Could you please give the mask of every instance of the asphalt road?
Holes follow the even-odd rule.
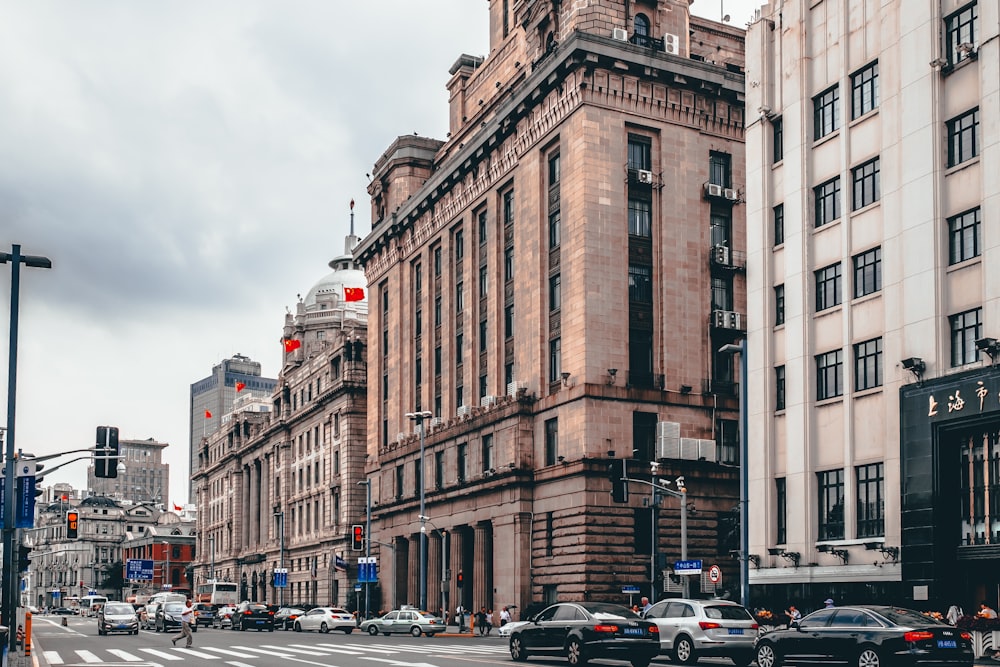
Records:
[[[184,649],[182,640],[176,648],[170,641],[176,632],[167,634],[141,630],[138,636],[128,635],[98,636],[95,618],[68,617],[68,627],[61,627],[61,617],[35,616],[33,620],[33,655],[42,667],[91,667],[96,664],[117,667],[273,667],[464,667],[500,665],[513,666],[505,638],[495,636],[483,637],[476,635],[423,637],[415,638],[408,635],[372,636],[356,631],[349,635],[341,633],[235,631],[201,628],[194,635],[193,649]],[[532,659],[526,665],[566,666],[565,659]],[[612,667],[626,667],[628,662],[609,660],[594,660],[591,664]],[[720,659],[704,659],[700,664],[731,667],[731,661]],[[653,664],[669,664],[664,657]]]

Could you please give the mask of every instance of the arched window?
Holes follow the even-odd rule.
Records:
[[[632,42],[637,45],[642,46],[650,46],[651,42],[650,37],[650,22],[647,16],[641,13],[635,15],[634,24],[634,28]]]

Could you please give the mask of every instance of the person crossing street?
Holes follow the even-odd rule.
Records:
[[[193,637],[191,629],[191,624],[194,618],[194,612],[191,598],[187,598],[184,609],[181,614],[180,633],[172,638],[172,642],[175,646],[178,641],[182,639],[186,639],[186,643],[185,648],[191,648],[193,641]]]

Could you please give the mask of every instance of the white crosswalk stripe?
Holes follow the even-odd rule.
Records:
[[[238,661],[229,661],[225,664],[233,666],[234,667],[255,667],[247,663],[243,663]]]
[[[144,659],[126,651],[119,649],[106,649],[111,653],[119,658],[123,661],[128,662],[140,662],[144,661]]]
[[[259,656],[243,652],[224,648],[208,647],[204,647],[204,650],[217,652],[228,656],[246,658],[255,658]]]
[[[214,655],[206,653],[189,648],[180,648],[174,649],[186,655],[189,655],[206,659],[219,659],[219,656]]]
[[[93,653],[89,651],[85,650],[76,650],[75,652],[80,658],[82,660],[87,663],[94,663],[105,662]]]
[[[65,663],[62,658],[57,651],[43,651],[44,659],[51,665],[60,665]]]
[[[290,652],[294,654],[298,654],[316,656],[322,656],[327,654],[325,652],[313,650],[312,647],[308,648],[293,648],[289,646],[267,645],[262,645],[263,648]]]
[[[270,656],[284,658],[292,658],[296,656],[293,653],[281,652],[273,650],[259,649],[255,647],[243,646],[241,649]]]
[[[351,646],[350,648],[329,644],[318,644],[314,645],[296,644],[291,644],[290,647],[294,647],[327,652],[331,654],[357,656],[365,653],[364,648]],[[390,653],[386,651],[376,651],[380,653]]]
[[[171,661],[183,660],[184,658],[176,655],[165,650],[161,650],[149,648],[141,648],[139,650],[164,660]]]

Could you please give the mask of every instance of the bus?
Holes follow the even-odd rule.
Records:
[[[218,605],[235,605],[239,602],[238,597],[238,587],[237,583],[213,581],[198,585],[197,590],[196,602],[207,603]]]

